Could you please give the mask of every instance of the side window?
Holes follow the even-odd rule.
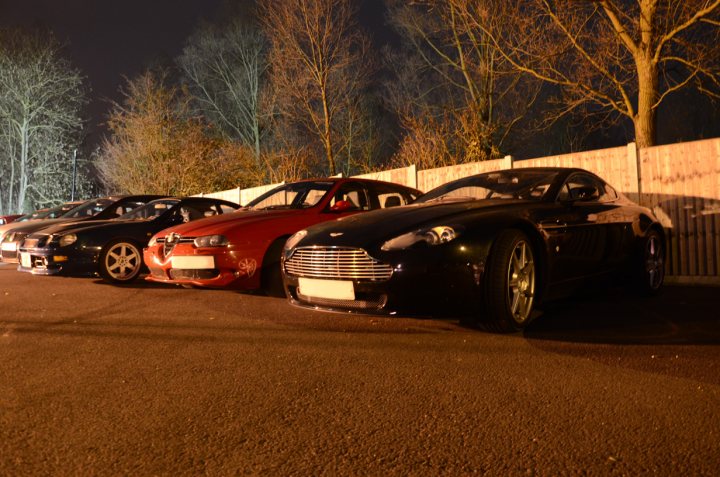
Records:
[[[145,204],[142,202],[127,202],[117,207],[116,213],[119,215],[122,215],[131,211]]]
[[[192,205],[187,204],[180,207],[180,213],[183,222],[188,222],[209,216],[210,215],[214,215],[214,211],[212,209],[212,204],[193,203]]]
[[[352,183],[348,183],[341,186],[334,195],[330,203],[330,209],[336,209],[340,208],[343,210],[353,211],[366,210],[370,210],[371,208],[365,188],[360,184]]]
[[[225,204],[216,204],[215,208],[219,211],[217,212],[221,214],[226,214],[231,213],[236,211],[238,209],[229,206]]]
[[[604,183],[596,178],[586,174],[579,173],[573,175],[565,182],[558,195],[558,200],[563,201],[605,202],[614,201],[617,197],[612,188],[606,189]]]
[[[415,197],[407,191],[401,188],[394,187],[384,184],[374,184],[372,202],[379,208],[385,208],[406,205],[413,201]]]

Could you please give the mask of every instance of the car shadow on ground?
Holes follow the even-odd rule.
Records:
[[[574,342],[615,344],[706,344],[711,345],[720,344],[720,287],[667,286],[655,297],[637,297],[631,291],[620,288],[606,288],[569,299],[544,305],[541,316],[528,325],[523,334],[526,339],[551,340]]]

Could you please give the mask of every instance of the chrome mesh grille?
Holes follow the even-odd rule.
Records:
[[[373,259],[363,249],[331,247],[305,247],[296,249],[290,258],[285,261],[285,270],[289,275],[312,278],[343,279],[373,281],[388,280],[391,276],[393,271],[391,266]]]

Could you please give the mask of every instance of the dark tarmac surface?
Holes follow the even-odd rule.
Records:
[[[556,304],[521,334],[495,335],[460,327],[455,320],[368,317],[323,313],[293,308],[281,299],[229,291],[174,288],[141,282],[129,287],[116,287],[91,279],[31,276],[0,264],[0,475],[467,475],[718,475],[720,456],[720,288],[667,287],[659,298],[636,299],[617,289]]]

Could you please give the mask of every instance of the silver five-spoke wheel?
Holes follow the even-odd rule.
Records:
[[[100,258],[100,275],[105,279],[112,282],[123,283],[129,282],[135,279],[139,275],[142,265],[142,257],[139,247],[132,243],[123,241],[115,241],[104,248]]]

